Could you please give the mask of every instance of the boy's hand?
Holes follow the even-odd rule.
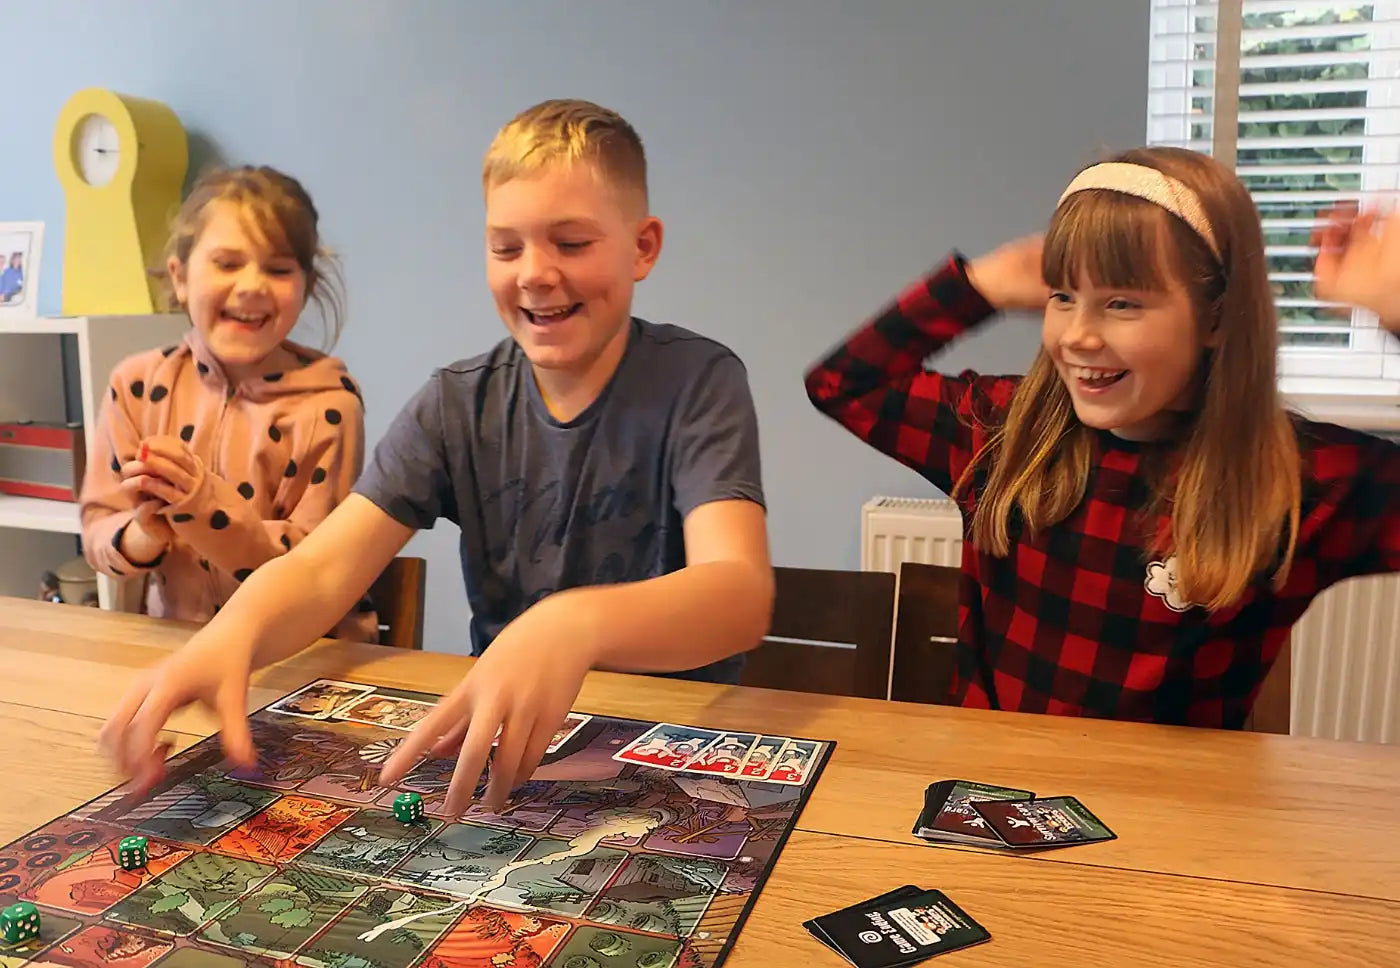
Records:
[[[1325,225],[1314,231],[1312,241],[1319,249],[1314,268],[1314,292],[1319,299],[1369,309],[1378,315],[1383,326],[1393,332],[1400,332],[1400,209],[1384,214],[1374,211],[1359,213],[1351,206],[1333,212]]]
[[[99,750],[114,761],[123,775],[131,776],[140,793],[148,790],[164,776],[164,762],[171,746],[159,736],[172,713],[195,701],[214,711],[219,719],[221,744],[226,755],[238,767],[252,767],[256,760],[245,710],[251,660],[246,650],[208,639],[201,642],[197,639],[144,674],[122,698],[98,735]]]
[[[136,459],[121,466],[122,488],[133,493],[139,500],[152,496],[168,505],[177,504],[189,497],[198,483],[199,465],[180,439],[166,435],[146,438],[142,443]]]
[[[1040,312],[1044,310],[1050,296],[1050,289],[1044,282],[1041,263],[1043,246],[1043,234],[1035,234],[1006,243],[989,253],[967,263],[966,272],[969,281],[988,302],[1000,311],[1018,310]]]
[[[489,809],[501,809],[512,790],[533,774],[557,729],[564,721],[592,664],[591,651],[576,624],[548,597],[519,616],[501,632],[454,691],[412,730],[383,766],[379,785],[393,788],[428,752],[443,758],[461,746],[445,805],[448,815],[458,816],[469,807],[499,726],[502,733],[493,760],[485,801]]]

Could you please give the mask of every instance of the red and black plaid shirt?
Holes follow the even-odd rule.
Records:
[[[1400,447],[1360,432],[1298,419],[1296,423],[1304,467],[1302,520],[1295,560],[1285,586],[1275,592],[1268,574],[1261,574],[1242,601],[1216,613],[1178,600],[1173,562],[1157,561],[1140,537],[1167,522],[1143,520],[1152,493],[1142,465],[1150,447],[1103,432],[1094,439],[1094,465],[1083,501],[1068,518],[1029,541],[1014,531],[1010,556],[995,558],[964,542],[954,701],[966,706],[1230,728],[1241,728],[1261,684],[1293,625],[1318,593],[1339,579],[1400,569]],[[807,373],[806,386],[813,404],[863,440],[914,469],[946,494],[1005,414],[1019,377],[992,377],[965,371],[955,376],[924,371],[925,359],[995,312],[965,278],[962,259],[956,255],[911,287]],[[966,526],[977,498],[976,486],[959,498]]]

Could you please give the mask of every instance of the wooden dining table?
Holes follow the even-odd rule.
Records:
[[[992,941],[934,959],[947,966],[1285,966],[1400,965],[1400,747],[1295,737],[972,710],[726,686],[652,677],[591,672],[574,707],[583,712],[834,741],[835,748],[728,957],[727,967],[845,964],[803,930],[802,921],[905,885],[941,890],[992,933]],[[0,804],[0,843],[8,842],[118,784],[122,779],[95,750],[95,735],[121,695],[143,670],[183,645],[194,627],[136,616],[0,597],[0,715],[6,794]],[[966,779],[1078,798],[1118,835],[1113,841],[1024,854],[924,843],[910,833],[930,781]],[[323,640],[293,658],[255,673],[248,700],[250,712],[323,676],[436,693],[448,692],[472,667],[468,657]],[[176,752],[218,728],[206,711],[191,706],[168,724]]]

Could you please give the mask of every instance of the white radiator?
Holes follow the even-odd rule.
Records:
[[[1292,735],[1369,742],[1400,743],[1400,574],[1350,580],[1321,594],[1293,630],[1291,726]],[[960,512],[951,500],[880,497],[867,500],[861,511],[861,569],[896,572],[903,561],[960,566],[963,534]]]

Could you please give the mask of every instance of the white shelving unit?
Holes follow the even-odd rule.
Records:
[[[183,313],[118,316],[52,317],[29,320],[0,320],[0,420],[62,421],[67,418],[62,337],[73,336],[76,342],[81,420],[86,434],[93,433],[112,369],[126,356],[177,342],[188,329],[188,318]],[[77,503],[0,495],[0,594],[30,597],[37,593],[42,572],[77,555],[80,527]],[[99,599],[104,609],[126,606],[130,590],[99,575]]]

